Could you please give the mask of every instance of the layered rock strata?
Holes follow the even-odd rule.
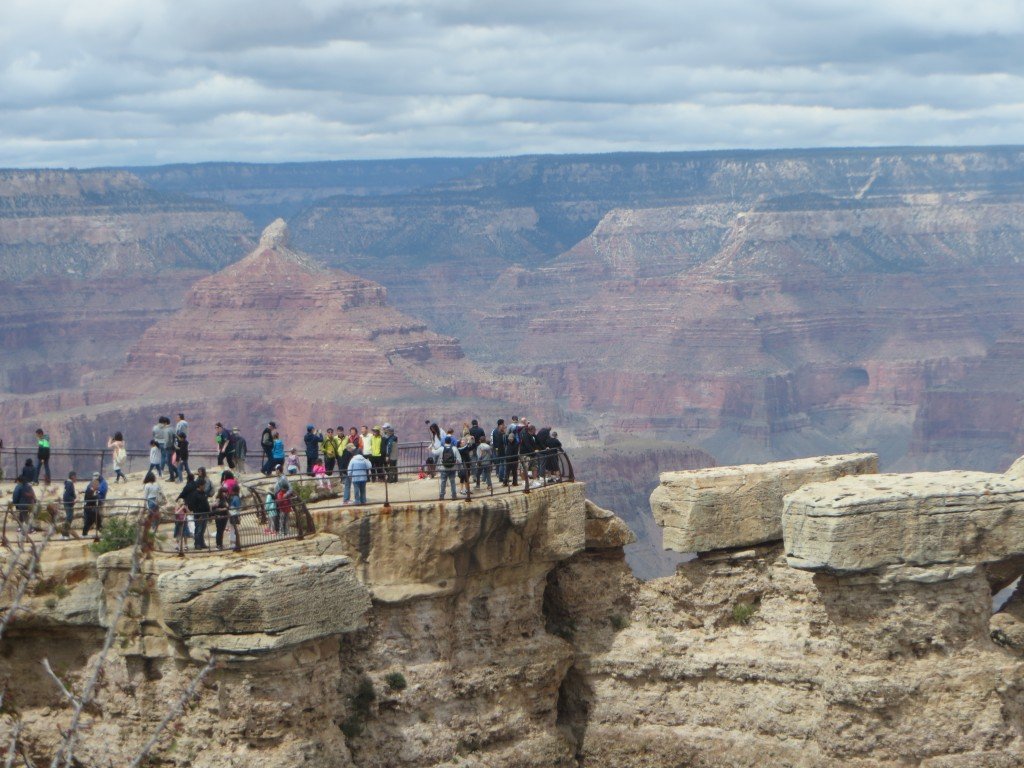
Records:
[[[776,541],[783,537],[782,518],[784,496],[809,483],[824,482],[848,475],[858,475],[878,472],[878,457],[873,454],[849,454],[836,456],[817,457],[758,465],[731,466],[663,473],[649,501],[655,519],[664,529],[664,547],[681,552],[704,552]]]

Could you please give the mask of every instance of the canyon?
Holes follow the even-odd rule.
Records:
[[[45,657],[67,685],[80,686],[110,634],[113,641],[75,755],[81,765],[127,764],[181,694],[189,706],[156,741],[149,760],[165,766],[628,766],[920,766],[928,768],[1017,766],[1024,743],[1024,625],[1021,590],[993,617],[991,595],[1021,574],[1024,549],[1024,471],[876,474],[876,456],[854,455],[663,473],[651,503],[669,542],[702,542],[699,554],[668,577],[642,582],[626,566],[623,548],[634,538],[621,519],[591,502],[582,483],[559,483],[521,494],[459,502],[357,507],[310,503],[317,534],[225,555],[145,555],[134,577],[130,548],[97,555],[80,541],[52,541],[43,552],[37,575],[0,643],[0,676],[6,688],[0,733],[6,744],[14,727],[23,750],[37,764],[49,759],[70,709],[40,663]],[[706,510],[718,506],[740,525],[747,544],[740,547]],[[0,608],[8,610],[21,578],[6,581]],[[186,690],[211,657],[216,661],[191,694]],[[124,612],[115,611],[118,594],[128,595]]]
[[[185,408],[201,424],[228,419],[252,435],[267,417],[290,423],[296,441],[303,424],[393,422],[404,441],[422,438],[424,418],[454,423],[517,414],[554,427],[595,478],[594,501],[620,512],[640,537],[629,558],[647,574],[668,572],[645,501],[657,469],[698,467],[853,451],[876,452],[884,470],[999,469],[1024,451],[1022,438],[1021,256],[1024,252],[1024,151],[1010,147],[675,153],[258,165],[216,164],[79,171],[6,171],[0,174],[0,311],[0,436],[11,446],[42,425],[65,445],[94,446],[115,429],[145,436],[156,414]],[[264,228],[281,215],[288,222],[295,283],[270,278],[250,258]],[[376,295],[387,311],[336,307],[359,293]],[[381,317],[373,339],[349,330],[353,318]]]

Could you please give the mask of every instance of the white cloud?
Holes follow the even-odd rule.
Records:
[[[136,164],[224,159],[257,160],[832,145],[1024,143],[1024,101],[1024,5],[1017,0],[784,0],[691,0],[687,2],[583,0],[503,2],[388,0],[100,0],[85,4],[62,0],[5,0],[0,6],[0,166]]]

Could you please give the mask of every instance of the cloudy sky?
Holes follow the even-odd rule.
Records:
[[[543,0],[88,0],[0,0],[0,166],[87,166],[228,160],[263,161],[756,147],[1024,144],[1024,0]]]

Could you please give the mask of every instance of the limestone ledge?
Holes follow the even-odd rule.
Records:
[[[655,519],[664,529],[664,548],[680,552],[703,552],[751,545],[780,540],[783,536],[781,517],[785,495],[808,483],[832,480],[843,475],[858,475],[877,472],[878,458],[874,453],[852,454],[807,458],[756,465],[725,466],[694,470],[662,473],[659,486],[651,493],[650,502]]]
[[[350,559],[342,554],[336,537],[325,535],[298,541],[282,542],[236,554],[192,556],[187,558],[159,555],[142,561],[141,583],[132,588],[117,630],[123,639],[122,653],[129,655],[205,658],[212,652],[240,659],[278,651],[360,628],[370,607],[369,595],[355,577]],[[121,550],[100,556],[95,563],[102,594],[99,616],[101,625],[108,626],[117,597],[121,592],[131,568],[130,550]]]
[[[1024,553],[1024,481],[1013,476],[965,471],[927,473],[872,475],[841,478],[829,483],[811,483],[786,497],[782,521],[786,552],[789,565],[806,570],[840,573],[855,573],[896,566],[925,567],[987,565],[1018,558]]]
[[[469,577],[508,571],[511,575],[518,566],[557,563],[583,550],[586,544],[585,488],[582,483],[562,483],[522,493],[477,498],[471,501],[400,504],[385,507],[317,509],[315,505],[309,507],[319,530],[339,536],[343,552],[352,558],[357,575],[378,602],[397,603],[418,598],[451,595],[460,592]]]

